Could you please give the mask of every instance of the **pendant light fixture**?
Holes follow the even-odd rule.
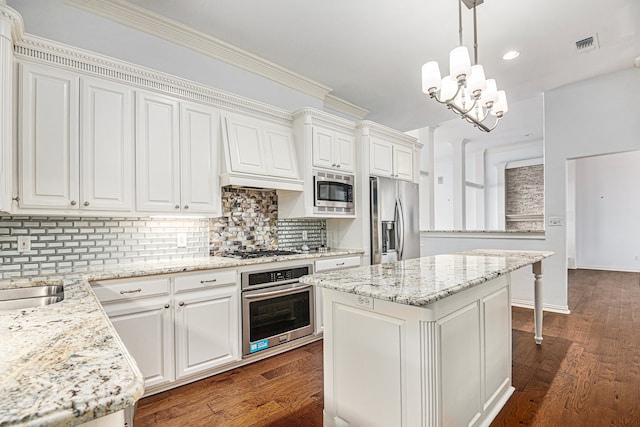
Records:
[[[478,65],[477,41],[476,5],[482,3],[482,0],[465,0],[465,3],[471,3],[473,7],[474,39],[474,65],[471,64],[468,48],[462,44],[462,0],[459,0],[458,14],[459,22],[459,46],[450,51],[450,74],[442,78],[437,61],[428,62],[422,66],[422,89],[425,94],[429,94],[431,98],[446,106],[455,113],[484,132],[490,132],[497,126],[498,122],[508,110],[505,91],[497,89],[495,79],[486,79],[482,65]],[[484,122],[490,115],[495,117],[495,121],[491,126],[487,126]]]

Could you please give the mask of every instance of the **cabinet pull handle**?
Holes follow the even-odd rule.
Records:
[[[214,283],[218,280],[216,279],[212,279],[208,280],[202,280],[199,282],[203,285],[211,283]]]
[[[339,168],[340,168],[340,164],[336,164],[336,167]]]
[[[183,305],[184,307],[185,303],[181,301],[181,303],[180,301],[178,305],[182,307]]]
[[[141,292],[141,288],[137,288],[139,289],[131,290],[122,290],[121,289],[120,294],[124,295],[125,294],[129,294]]]
[[[84,206],[89,206],[90,204],[90,202],[86,201],[84,202]]]
[[[180,207],[177,203],[175,206],[175,209],[179,209]]]
[[[332,167],[336,167],[336,164],[334,163],[333,162]]]
[[[17,202],[21,201],[20,200],[20,197],[18,196],[14,197],[11,199]]]
[[[166,309],[170,308],[170,304],[165,304],[164,307]]]
[[[73,200],[69,203],[73,206],[74,206],[78,203],[74,200]]]
[[[345,262],[340,262],[342,263],[336,263],[336,266],[340,266],[345,264]]]
[[[184,209],[188,209],[189,207],[189,205],[184,205]]]

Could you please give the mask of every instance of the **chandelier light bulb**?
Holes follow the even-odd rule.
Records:
[[[491,111],[491,115],[500,117],[508,111],[508,106],[506,96],[506,94],[504,90],[497,91],[498,96],[498,100],[495,102]]]
[[[422,90],[425,94],[429,94],[431,89],[436,91],[440,90],[441,86],[441,75],[438,63],[435,61],[431,61],[424,64],[422,68]]]
[[[469,52],[466,46],[460,46],[453,49],[450,53],[450,74],[453,78],[457,80],[464,79],[471,74],[471,64],[470,59]]]
[[[471,73],[467,80],[466,90],[470,93],[475,95],[483,91],[487,88],[487,84],[484,71],[482,65],[473,65],[471,68]]]
[[[456,96],[458,89],[458,83],[449,76],[445,76],[441,81],[441,85],[440,98],[443,101],[449,101]]]

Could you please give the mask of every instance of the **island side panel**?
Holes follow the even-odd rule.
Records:
[[[509,277],[503,276],[422,307],[409,306],[323,288],[325,324],[324,348],[325,380],[324,426],[429,426],[460,425],[481,426],[488,425],[512,393],[511,380],[511,318]]]

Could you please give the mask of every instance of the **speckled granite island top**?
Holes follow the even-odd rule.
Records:
[[[239,268],[256,264],[313,259],[363,253],[357,250],[333,250],[322,254],[312,253],[244,260],[218,257],[210,257],[191,260],[140,263],[98,267],[76,272],[64,272],[39,278],[0,281],[0,289],[63,283],[65,300],[48,306],[25,309],[0,311],[0,426],[73,426],[123,409],[135,403],[144,394],[144,380],[135,362],[126,350],[91,288],[89,281],[224,268]]]
[[[552,252],[538,251],[515,251],[478,249],[459,253],[432,256],[391,263],[368,266],[334,272],[319,273],[301,278],[301,282],[340,291],[413,306],[424,306],[464,290],[483,283],[527,265],[532,264],[552,255]]]

